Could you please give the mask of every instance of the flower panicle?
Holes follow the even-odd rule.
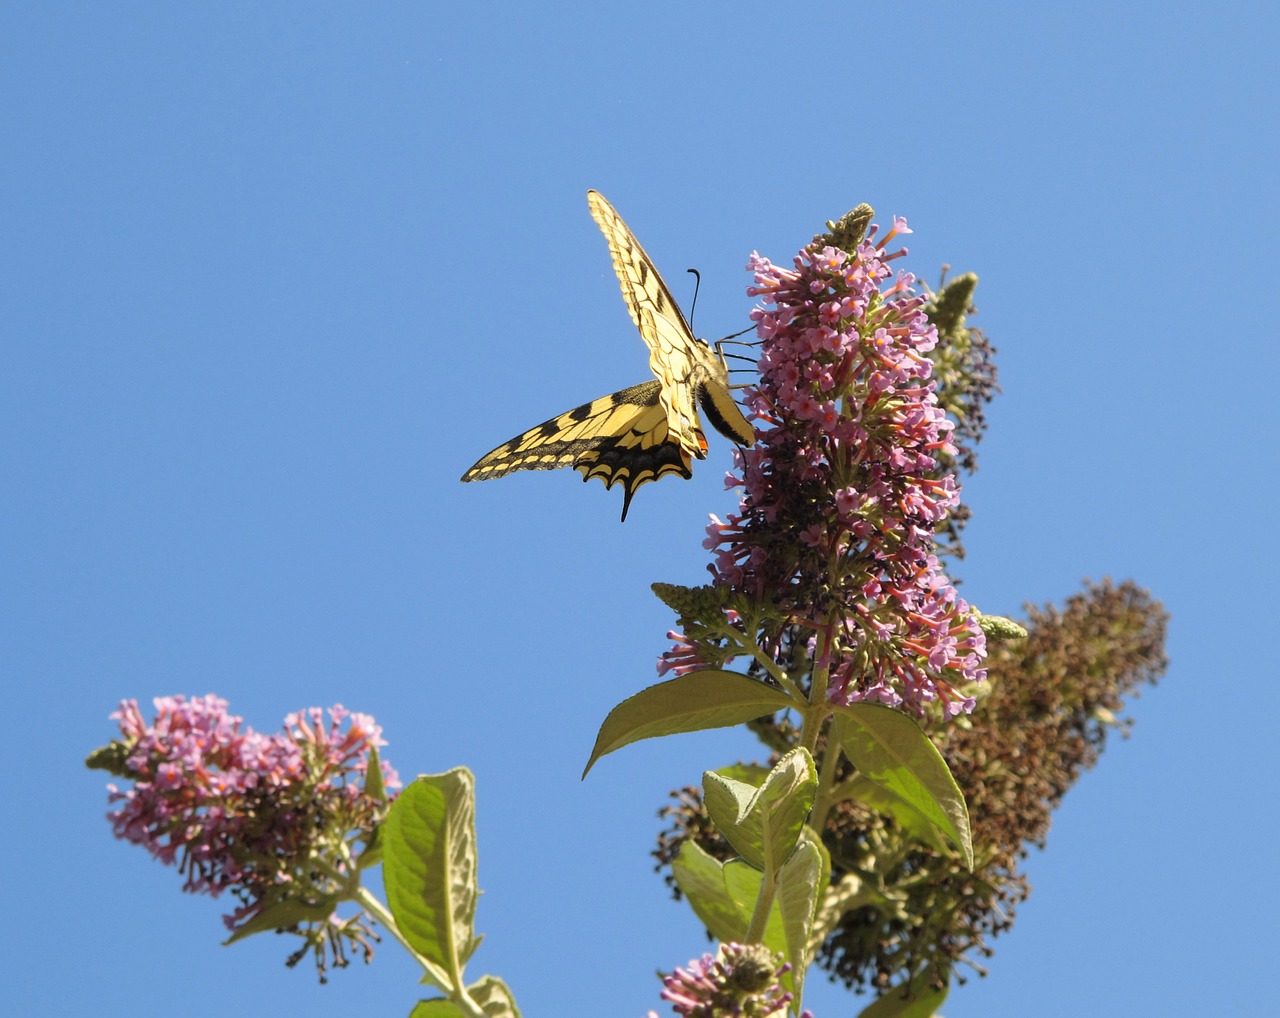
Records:
[[[327,712],[317,707],[290,714],[281,733],[258,733],[229,712],[226,700],[211,695],[188,699],[180,695],[155,699],[156,716],[148,723],[135,700],[125,700],[111,716],[118,722],[121,738],[110,747],[114,773],[132,781],[128,789],[109,784],[110,820],[115,836],[146,848],[151,855],[185,875],[184,891],[215,896],[229,890],[241,903],[223,921],[234,934],[274,907],[292,900],[314,907],[317,902],[339,903],[355,871],[352,848],[358,840],[367,843],[389,805],[364,793],[371,749],[385,743],[373,718],[336,705]],[[313,922],[316,943],[333,945],[335,936],[368,945],[367,924],[325,916]],[[393,767],[382,762],[383,788],[396,789],[401,784]]]
[[[754,278],[746,292],[760,301],[751,314],[761,343],[758,384],[747,392],[746,405],[759,422],[756,445],[739,453],[728,485],[740,489],[739,512],[711,520],[704,545],[712,552],[712,582],[752,601],[768,627],[803,625],[816,632],[832,702],[875,700],[919,712],[934,703],[948,716],[972,710],[973,699],[959,691],[984,677],[985,640],[981,628],[939,564],[935,539],[959,504],[959,485],[942,464],[954,457],[953,428],[936,396],[931,355],[939,339],[913,274],[890,265],[907,252],[888,245],[911,230],[899,216],[883,234],[873,225],[850,252],[821,238],[799,252],[787,268],[753,252],[747,265]],[[663,660],[670,669],[715,659],[716,647],[683,618],[684,630]]]

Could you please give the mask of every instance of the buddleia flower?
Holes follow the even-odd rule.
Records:
[[[919,712],[934,703],[948,716],[973,710],[970,687],[984,678],[985,637],[938,560],[935,537],[959,502],[959,486],[939,463],[957,452],[951,441],[952,423],[939,405],[931,378],[937,333],[912,275],[890,267],[906,250],[887,251],[890,241],[911,231],[900,217],[881,239],[875,226],[851,252],[817,239],[784,268],[755,253],[747,266],[755,276],[748,293],[761,301],[753,315],[761,342],[759,384],[748,392],[748,404],[760,424],[755,445],[738,453],[739,471],[729,482],[742,490],[739,510],[707,527],[713,581],[760,607],[758,629],[740,628],[741,641],[776,653],[785,644],[805,644],[809,668],[832,702],[877,701]],[[668,665],[723,659],[726,639],[703,643],[686,625],[683,644],[672,652]]]
[[[223,919],[233,938],[268,928],[302,935],[306,944],[289,962],[313,950],[322,976],[329,962],[344,965],[348,947],[370,956],[372,932],[366,915],[340,920],[333,909],[350,895],[357,880],[359,845],[369,843],[389,801],[383,789],[400,785],[394,770],[381,762],[375,776],[368,773],[374,748],[385,743],[373,718],[335,706],[327,713],[316,707],[289,715],[281,733],[258,733],[229,712],[227,702],[215,696],[191,698],[176,696],[155,699],[156,715],[148,722],[135,700],[125,700],[112,716],[120,726],[120,738],[92,755],[88,763],[132,782],[127,789],[109,784],[110,821],[117,837],[145,848],[162,863],[176,865],[185,878],[183,891],[219,896],[229,891],[240,905]]]

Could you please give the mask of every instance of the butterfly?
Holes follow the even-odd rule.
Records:
[[[598,476],[608,488],[621,483],[624,493],[622,516],[624,522],[636,488],[671,473],[690,478],[693,458],[705,459],[708,447],[698,414],[699,406],[716,430],[743,447],[754,443],[754,431],[731,395],[724,356],[695,336],[654,265],[622,218],[602,195],[591,189],[587,195],[590,212],[605,236],[630,316],[650,350],[649,365],[656,378],[607,395],[561,414],[505,442],[478,460],[460,479],[465,482],[502,476],[516,470],[573,467],[587,480]]]

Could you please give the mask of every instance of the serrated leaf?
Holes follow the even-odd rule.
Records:
[[[383,826],[383,870],[389,908],[400,931],[418,954],[444,971],[452,983],[443,987],[447,992],[461,983],[463,967],[479,942],[472,931],[477,897],[477,857],[474,818],[474,778],[467,768],[458,768],[439,775],[423,775],[410,784],[393,803]]]
[[[520,1018],[520,1012],[515,1003],[513,995],[502,979],[486,974],[466,989],[469,996],[478,1004],[489,1018]]]
[[[769,774],[769,768],[761,764],[740,762],[723,767],[716,768],[714,772],[722,777],[741,782],[750,785],[754,788],[760,787]]]
[[[737,829],[750,808],[751,802],[759,789],[755,786],[722,776],[713,771],[706,771],[703,777],[703,801],[709,817],[716,828],[724,834],[739,854],[743,854],[734,842],[734,836],[741,837]]]
[[[751,908],[744,913],[727,890],[724,874],[724,865],[692,841],[684,841],[672,865],[673,877],[695,913],[713,937],[722,942],[743,942],[750,923]]]
[[[706,668],[650,687],[620,703],[609,713],[601,727],[593,750],[583,773],[584,778],[598,759],[628,744],[648,738],[736,725],[786,708],[792,703],[785,693],[740,673]]]
[[[940,753],[916,722],[906,714],[884,705],[869,703],[855,703],[835,708],[836,735],[845,754],[863,776],[909,804],[959,848],[969,870],[973,869],[973,848],[967,808],[962,794]]]
[[[792,966],[792,983],[790,988],[794,996],[797,1011],[801,1003],[804,978],[809,960],[808,952],[814,920],[820,897],[827,883],[829,870],[829,859],[815,835],[801,841],[780,872],[777,900],[785,942],[785,956]]]
[[[741,857],[760,870],[775,871],[783,865],[794,849],[813,804],[817,788],[817,777],[812,759],[805,749],[797,748],[784,755],[771,770],[762,785],[758,788],[711,771],[704,773],[704,804],[717,829]]]
[[[895,987],[887,992],[859,1013],[858,1018],[932,1018],[947,998],[948,990],[945,986],[942,990],[927,990],[909,999],[902,997],[900,988]]]

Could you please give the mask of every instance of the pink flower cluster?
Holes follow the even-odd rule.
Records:
[[[763,301],[753,314],[761,342],[760,383],[748,398],[755,417],[773,427],[757,428],[758,444],[740,454],[741,476],[729,480],[743,489],[740,510],[723,522],[713,517],[706,546],[715,552],[714,582],[773,607],[789,625],[809,634],[809,658],[828,681],[828,696],[835,702],[873,700],[918,710],[939,699],[949,715],[972,709],[973,701],[954,686],[984,678],[985,641],[981,629],[941,568],[935,553],[935,534],[959,499],[954,477],[941,472],[934,453],[955,451],[948,438],[953,426],[938,405],[930,379],[936,335],[910,273],[893,274],[888,263],[906,252],[885,253],[887,241],[909,230],[899,218],[885,237],[875,243],[876,227],[853,253],[815,244],[802,250],[787,270],[754,253],[749,264],[756,282],[747,292]]]
[[[268,887],[296,879],[290,868],[311,866],[318,844],[336,845],[352,831],[368,825],[379,807],[362,792],[370,748],[384,744],[372,717],[332,707],[328,726],[319,707],[288,715],[284,732],[266,736],[243,726],[241,718],[228,714],[226,701],[211,695],[188,700],[181,696],[155,699],[156,718],[148,725],[134,700],[125,700],[111,716],[119,722],[132,789],[122,790],[109,784],[110,801],[118,806],[108,814],[116,836],[144,847],[165,864],[177,863],[186,877],[184,890],[215,895],[231,887],[251,900]],[[383,765],[384,783],[391,788],[400,784],[393,770]],[[242,909],[230,923],[245,916]]]

